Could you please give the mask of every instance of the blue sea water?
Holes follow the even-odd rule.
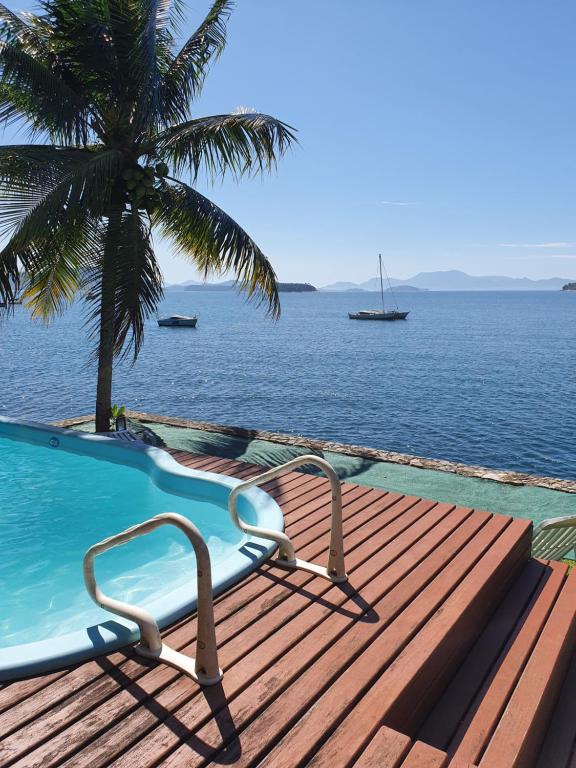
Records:
[[[199,313],[197,329],[158,328],[154,319],[149,320],[144,349],[135,367],[120,361],[115,374],[114,400],[134,409],[246,427],[273,430],[492,467],[576,479],[576,292],[426,292],[399,296],[401,307],[411,311],[407,322],[388,323],[349,321],[347,311],[378,307],[378,294],[334,293],[282,294],[282,318],[276,323],[232,292],[167,292],[160,313]],[[49,328],[31,321],[25,308],[17,307],[14,316],[0,323],[0,414],[48,421],[94,411],[95,376],[80,306],[75,306]]]

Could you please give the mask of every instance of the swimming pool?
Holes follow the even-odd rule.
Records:
[[[55,668],[108,651],[134,641],[139,636],[135,625],[100,609],[88,596],[82,578],[82,558],[88,546],[162,512],[176,512],[191,519],[206,539],[211,558],[214,591],[220,591],[251,570],[274,549],[274,543],[246,535],[232,524],[227,509],[228,494],[240,480],[185,468],[160,449],[119,443],[106,437],[85,434],[0,417],[0,680]],[[99,585],[109,595],[146,608],[162,627],[193,609],[196,600],[195,559],[188,541],[178,530],[167,527],[101,555],[95,566]],[[247,522],[282,531],[283,515],[274,500],[263,491],[254,487],[241,496],[241,515]]]

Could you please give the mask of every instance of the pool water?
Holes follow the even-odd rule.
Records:
[[[161,490],[145,470],[85,455],[3,437],[0,433],[0,648],[58,637],[114,618],[93,603],[85,590],[82,573],[82,558],[88,546],[162,512],[176,512],[190,518],[201,531],[210,551],[213,571],[246,542],[246,536],[231,524],[226,507],[208,498],[192,498]],[[187,538],[178,530],[168,526],[103,554],[96,559],[96,577],[104,592],[114,597],[144,606],[185,585],[195,586],[195,559]]]

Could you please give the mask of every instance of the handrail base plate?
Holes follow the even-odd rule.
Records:
[[[301,570],[323,578],[333,583],[344,583],[348,581],[347,574],[341,575],[337,575],[329,573],[326,567],[308,561],[302,560],[297,558],[291,561],[280,558],[276,558],[273,562],[277,565],[288,570]]]
[[[171,648],[163,643],[159,651],[154,651],[142,644],[138,644],[134,647],[137,653],[149,659],[152,659],[169,665],[190,677],[196,682],[203,686],[209,686],[217,684],[222,680],[223,673],[220,668],[218,676],[210,677],[196,671],[196,659],[186,655]]]

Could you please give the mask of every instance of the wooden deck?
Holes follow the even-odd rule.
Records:
[[[127,649],[68,669],[0,686],[0,766],[33,766],[198,767],[207,765],[336,768],[569,768],[575,761],[576,723],[573,704],[576,680],[576,576],[567,577],[565,566],[529,559],[531,527],[524,521],[343,483],[345,549],[350,583],[337,586],[305,573],[289,573],[267,562],[215,601],[220,662],[226,672],[221,686],[202,689],[169,667],[151,664]],[[292,472],[266,486],[284,510],[288,530],[303,558],[323,558],[326,552],[330,510],[327,480]],[[174,450],[175,457],[186,465],[248,478],[263,468]],[[181,621],[164,632],[172,646],[194,652],[195,618]]]

